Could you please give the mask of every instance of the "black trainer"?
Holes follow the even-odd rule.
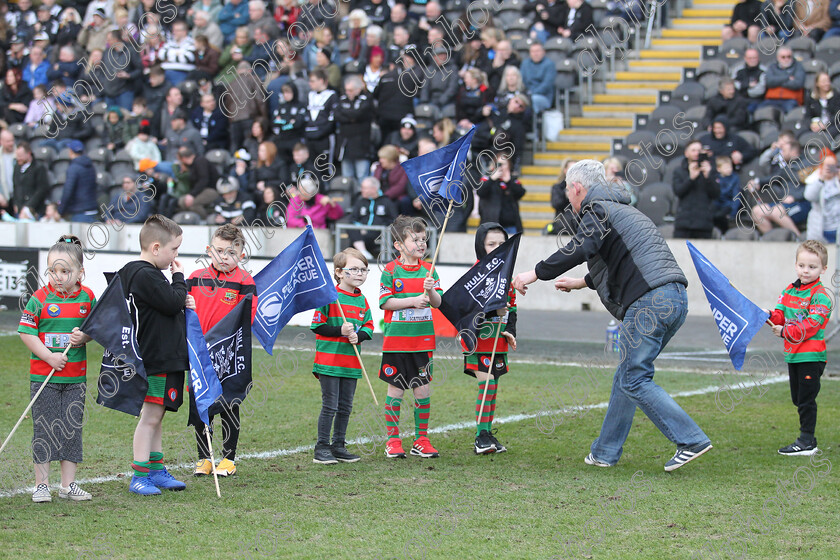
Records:
[[[495,436],[495,429],[489,433],[489,437],[495,448],[495,452],[498,453],[506,452],[507,451],[506,447],[499,442]]]
[[[314,453],[314,457],[313,462],[317,464],[330,465],[338,463],[337,459],[332,453],[329,447],[316,447]]]
[[[345,463],[351,463],[359,461],[361,457],[357,455],[350,453],[346,448],[344,444],[338,445],[332,445],[331,450],[332,454],[337,461]]]
[[[475,439],[475,454],[488,454],[496,452],[496,448],[492,441],[490,433],[486,430],[482,430]]]
[[[812,442],[808,443],[804,442],[800,437],[795,442],[778,450],[779,454],[791,456],[812,456],[818,451],[816,439]]]

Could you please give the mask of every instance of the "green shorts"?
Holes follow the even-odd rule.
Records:
[[[148,402],[164,406],[168,410],[173,411],[177,411],[183,402],[183,390],[185,377],[185,373],[183,371],[160,374],[147,375],[148,385],[148,390],[143,402]]]

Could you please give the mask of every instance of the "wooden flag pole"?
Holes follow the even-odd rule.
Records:
[[[220,490],[218,481],[218,477],[213,454],[212,443],[210,435],[209,426],[205,423],[205,433],[207,440],[211,463],[214,479],[217,496],[219,498],[221,498]]]
[[[368,385],[373,398],[374,402],[378,408],[379,404],[362,360],[359,350],[355,344],[351,344],[358,359],[365,379]],[[342,318],[345,323],[348,322],[344,313],[343,308],[339,300],[336,300],[336,303],[340,311]]]
[[[444,222],[441,231],[440,235],[437,240],[437,244],[431,265],[429,272],[427,277],[431,277],[433,274],[436,262],[442,242],[442,238],[445,232],[447,223],[449,218],[452,213],[453,206],[454,200],[450,199],[448,209],[446,213]]]
[[[490,364],[488,368],[488,373],[492,379],[494,377],[492,373],[497,345],[501,331],[502,321],[500,316],[500,319],[497,328],[491,355]],[[490,378],[488,378],[485,385],[477,420],[477,424],[480,423],[481,416],[483,415],[483,410],[486,399]]]
[[[47,384],[50,380],[56,370],[53,368],[40,387],[35,395],[30,402],[17,422],[8,436],[0,447],[0,452],[1,454],[22,422]],[[69,344],[61,355],[66,356],[71,347]]]

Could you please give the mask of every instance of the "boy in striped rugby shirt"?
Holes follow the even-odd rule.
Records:
[[[251,275],[239,265],[245,258],[245,238],[241,230],[234,224],[224,224],[216,230],[206,251],[211,261],[210,266],[197,270],[191,274],[188,280],[189,294],[195,299],[195,308],[202,330],[205,334],[235,308],[238,303],[248,295],[252,295],[252,323],[257,309],[257,295],[255,283]],[[235,457],[241,428],[239,402],[227,402],[223,397],[220,411],[223,441],[223,457],[215,469],[220,476],[228,476],[236,473]],[[188,423],[194,424],[199,458],[194,471],[195,476],[209,475],[213,472],[204,424],[198,416],[194,395],[190,392],[190,413]],[[210,415],[209,420],[213,424],[214,415]]]
[[[333,257],[334,275],[337,283],[338,301],[316,309],[313,318],[311,328],[316,334],[316,354],[312,372],[320,381],[322,392],[322,407],[318,421],[318,437],[314,454],[314,464],[335,464],[340,461],[349,463],[358,461],[360,457],[349,452],[344,445],[357,381],[362,375],[359,360],[351,346],[372,339],[373,321],[368,302],[359,288],[365,282],[368,272],[368,261],[361,252],[353,248],[348,248]],[[334,420],[331,445],[330,432]]]
[[[431,307],[440,307],[442,291],[437,271],[428,277],[431,265],[421,259],[426,253],[426,226],[422,219],[400,215],[390,227],[399,257],[386,265],[381,275],[379,305],[385,312],[383,354],[379,377],[389,384],[386,398],[385,415],[388,439],[385,453],[388,458],[406,458],[399,436],[399,420],[402,397],[406,389],[412,389],[415,397],[415,440],[410,453],[425,458],[438,457],[438,452],[431,444],[427,436],[430,407],[430,383],[432,376],[432,353],[435,348],[435,336]]]
[[[820,275],[827,270],[827,249],[819,241],[807,240],[797,248],[795,267],[798,280],[788,286],[780,296],[775,311],[767,310],[774,334],[784,339],[785,360],[788,365],[792,402],[797,406],[800,419],[800,434],[794,443],[779,449],[779,453],[785,455],[812,455],[817,452],[817,441],[815,435],[817,412],[816,398],[820,389],[820,378],[826,366],[825,326],[830,318],[832,302],[820,280]]]

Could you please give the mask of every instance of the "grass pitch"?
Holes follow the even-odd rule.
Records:
[[[135,418],[94,405],[95,375],[89,375],[89,395],[84,433],[85,458],[77,477],[94,497],[91,502],[67,503],[32,504],[28,490],[34,481],[29,450],[31,419],[24,422],[0,460],[1,558],[441,558],[587,558],[620,559],[699,558],[780,558],[835,559],[840,557],[840,494],[837,484],[840,382],[825,379],[819,398],[818,439],[823,456],[810,458],[781,457],[775,450],[796,438],[798,422],[786,382],[772,382],[772,376],[786,371],[781,363],[758,387],[743,386],[717,390],[723,380],[711,372],[657,371],[656,381],[676,397],[711,438],[715,448],[700,459],[670,474],[662,470],[675,449],[639,411],[620,462],[611,469],[584,466],[583,459],[600,428],[614,370],[604,363],[583,367],[519,359],[499,384],[497,435],[510,451],[478,458],[472,451],[477,383],[460,372],[461,361],[450,349],[437,354],[429,436],[442,455],[437,459],[388,460],[383,456],[385,383],[372,379],[381,407],[374,407],[366,383],[359,381],[348,435],[363,461],[327,467],[311,463],[321,391],[311,372],[314,343],[309,335],[296,338],[295,350],[277,351],[277,360],[255,348],[254,389],[244,405],[237,476],[220,480],[222,499],[216,499],[212,478],[194,479],[186,465],[195,460],[195,440],[184,409],[164,419],[164,450],[173,474],[187,482],[187,491],[146,498],[129,494],[125,474],[129,469]],[[0,337],[0,434],[4,438],[28,402],[28,356],[16,335]],[[411,397],[403,400],[401,428],[410,447],[414,421]],[[89,346],[89,369],[96,373],[102,348]],[[366,370],[375,376],[380,358],[365,354]],[[58,471],[54,464],[50,481],[57,485]]]

